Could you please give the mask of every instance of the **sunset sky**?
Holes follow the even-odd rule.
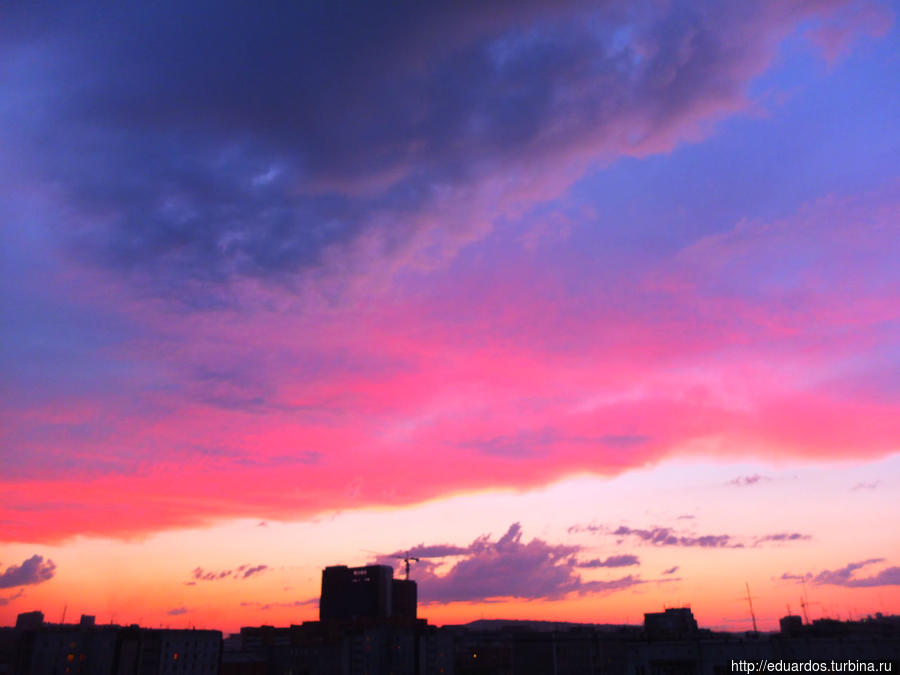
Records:
[[[93,613],[100,622],[223,629],[316,619],[321,568],[331,564],[397,563],[391,553],[418,553],[419,615],[439,625],[493,617],[639,624],[645,612],[689,603],[703,627],[749,630],[746,583],[764,630],[808,596],[810,618],[900,613],[900,35],[897,5],[879,0],[554,2],[434,2],[186,3],[14,3],[0,10],[0,626],[38,608],[53,622]]]

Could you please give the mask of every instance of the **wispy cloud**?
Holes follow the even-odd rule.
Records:
[[[880,487],[882,483],[879,479],[874,481],[864,482],[860,482],[855,485],[850,489],[854,491],[865,490],[874,490]]]
[[[655,526],[644,528],[635,528],[624,525],[613,527],[593,523],[591,524],[570,526],[567,530],[570,534],[584,532],[617,537],[621,541],[628,538],[656,546],[714,548],[740,548],[768,544],[789,543],[810,540],[811,535],[795,532],[781,532],[750,537],[727,534],[698,534],[677,530],[671,527]]]
[[[577,561],[576,566],[583,568],[618,567],[632,566],[640,564],[638,557],[630,554],[623,554],[610,556],[605,559],[594,559],[586,561]]]
[[[656,527],[648,529],[632,528],[623,525],[612,531],[613,535],[621,537],[632,537],[644,542],[659,546],[674,546],[716,548],[742,548],[744,544],[737,542],[733,536],[727,534],[705,535],[688,535],[675,533],[672,529],[663,527]]]
[[[11,595],[7,596],[0,596],[0,606],[5,606],[9,604],[15,600],[21,597],[24,593],[24,588],[20,588],[19,590]]]
[[[319,602],[319,597],[313,597],[303,600],[298,600],[290,602],[269,602],[265,603],[257,601],[242,601],[240,604],[241,607],[255,607],[261,610],[266,611],[274,608],[295,607],[311,606],[312,605],[318,606]]]
[[[237,580],[243,580],[264,573],[270,568],[266,564],[255,565],[245,564],[232,569],[217,571],[206,570],[200,567],[195,568],[192,572],[192,581],[186,582],[189,585],[193,585],[197,582],[213,581],[217,581],[231,578]]]
[[[842,568],[834,570],[824,570],[815,574],[809,573],[799,575],[786,573],[780,577],[784,580],[800,581],[804,580],[817,585],[832,585],[853,588],[892,586],[900,585],[900,567],[893,566],[885,568],[873,575],[866,577],[860,577],[855,574],[860,569],[883,562],[884,558],[873,558],[857,562],[849,563]]]
[[[790,533],[783,533],[776,533],[760,536],[754,539],[753,545],[755,546],[770,542],[778,543],[802,541],[806,541],[812,539],[811,535],[796,532]]]
[[[757,483],[766,482],[773,480],[772,477],[759,474],[754,474],[750,475],[739,476],[727,482],[726,485],[730,485],[740,487],[744,487],[757,484]]]

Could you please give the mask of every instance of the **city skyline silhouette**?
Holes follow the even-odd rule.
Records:
[[[496,675],[621,675],[651,671],[661,675],[718,672],[848,672],[892,672],[894,663],[900,661],[900,616],[870,616],[855,620],[809,619],[805,599],[802,616],[789,614],[780,619],[778,631],[758,631],[748,584],[745,590],[754,630],[739,633],[717,632],[699,625],[690,607],[667,607],[662,611],[644,613],[641,626],[535,621],[478,620],[466,624],[435,627],[417,613],[417,583],[409,578],[407,566],[414,558],[408,553],[397,557],[404,562],[404,578],[395,578],[392,565],[375,564],[358,567],[335,565],[322,569],[318,619],[284,626],[245,626],[230,636],[214,630],[156,628],[98,624],[94,616],[82,615],[77,623],[47,623],[41,611],[19,613],[14,627],[0,628],[0,672],[14,675],[163,673],[241,675],[264,673],[319,675],[475,675],[481,673]]]

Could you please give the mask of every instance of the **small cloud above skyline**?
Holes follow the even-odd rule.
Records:
[[[805,581],[817,585],[830,585],[857,588],[900,585],[900,567],[894,566],[885,568],[870,576],[858,576],[856,571],[886,561],[882,558],[872,558],[857,562],[849,563],[842,568],[831,570],[825,570],[815,573],[809,572],[801,575],[788,573],[782,574],[781,579],[795,582]]]
[[[812,535],[796,532],[782,532],[748,537],[729,534],[698,534],[677,530],[671,527],[655,526],[647,528],[634,528],[624,525],[616,527],[592,523],[585,525],[575,525],[568,527],[567,532],[572,535],[580,532],[617,537],[620,543],[629,538],[656,546],[671,546],[713,548],[743,548],[749,546],[758,546],[770,543],[790,543],[810,540]]]
[[[230,578],[237,580],[243,580],[260,574],[269,570],[269,566],[264,564],[255,565],[245,564],[232,569],[217,571],[206,570],[200,567],[195,568],[192,572],[192,581],[186,582],[186,585],[194,585],[199,581],[203,582],[208,581],[218,581]]]
[[[56,570],[56,564],[51,560],[44,560],[43,556],[35,554],[18,565],[9,565],[0,575],[0,589],[44,583],[54,577]]]
[[[744,487],[754,485],[759,483],[766,482],[773,480],[774,479],[770,476],[759,474],[753,474],[749,475],[739,476],[727,482],[726,485],[730,485],[740,487]]]
[[[20,588],[17,592],[7,596],[0,596],[0,606],[5,606],[16,600],[24,595],[24,588]]]
[[[854,491],[865,490],[874,490],[879,488],[882,484],[880,480],[873,480],[875,481],[860,482],[855,485],[850,489]]]

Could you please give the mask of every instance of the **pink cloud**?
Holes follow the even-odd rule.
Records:
[[[329,509],[410,503],[468,489],[540,485],[575,472],[616,473],[662,460],[697,440],[726,457],[876,457],[896,449],[900,431],[893,394],[879,373],[892,337],[874,330],[894,315],[900,298],[896,262],[900,255],[895,186],[861,198],[828,198],[778,222],[743,222],[730,231],[702,239],[656,269],[637,268],[611,288],[583,270],[536,268],[524,255],[499,257],[490,236],[499,220],[519,216],[543,200],[558,197],[589,168],[618,158],[663,152],[710,134],[716,121],[749,108],[747,85],[771,63],[778,43],[804,20],[843,4],[770,2],[748,9],[737,3],[697,13],[687,31],[641,21],[627,46],[628,63],[612,58],[601,73],[586,69],[588,53],[570,61],[540,134],[473,163],[467,179],[439,186],[433,200],[400,216],[386,209],[369,213],[358,237],[323,248],[321,266],[277,283],[240,277],[211,293],[223,302],[193,309],[134,290],[116,272],[61,266],[50,281],[87,324],[104,307],[126,324],[110,343],[72,346],[72,352],[97,354],[102,365],[60,383],[54,377],[33,401],[7,394],[2,420],[5,446],[13,449],[0,482],[0,539],[52,541],[76,534],[131,535],[236,516],[291,519]],[[415,171],[415,160],[374,174],[370,180],[328,181],[328,188],[369,194]],[[560,224],[551,219],[526,239],[533,247]]]
[[[847,54],[852,44],[861,37],[866,35],[880,37],[887,33],[894,21],[894,14],[886,5],[859,2],[849,3],[826,15],[806,33],[808,38],[820,50],[830,65]]]
[[[894,395],[879,382],[879,339],[869,330],[892,315],[895,295],[896,199],[887,193],[812,203],[793,218],[739,228],[690,247],[644,285],[641,275],[608,293],[594,293],[590,304],[563,292],[560,278],[531,279],[512,260],[494,284],[480,284],[480,275],[498,272],[489,264],[455,283],[452,270],[430,273],[428,283],[397,290],[382,303],[286,311],[286,306],[305,307],[295,297],[247,286],[245,308],[185,315],[175,324],[164,310],[143,311],[144,331],[163,338],[122,344],[121,359],[153,367],[153,377],[130,398],[108,398],[85,391],[66,406],[29,407],[5,428],[26,448],[16,477],[2,482],[4,539],[51,540],[77,533],[128,535],[176,525],[192,525],[234,515],[281,518],[370,504],[406,504],[461,490],[540,485],[574,472],[616,473],[668,457],[698,439],[722,457],[874,458],[895,450],[900,431]],[[806,250],[815,257],[798,272],[779,254],[781,250]]]

